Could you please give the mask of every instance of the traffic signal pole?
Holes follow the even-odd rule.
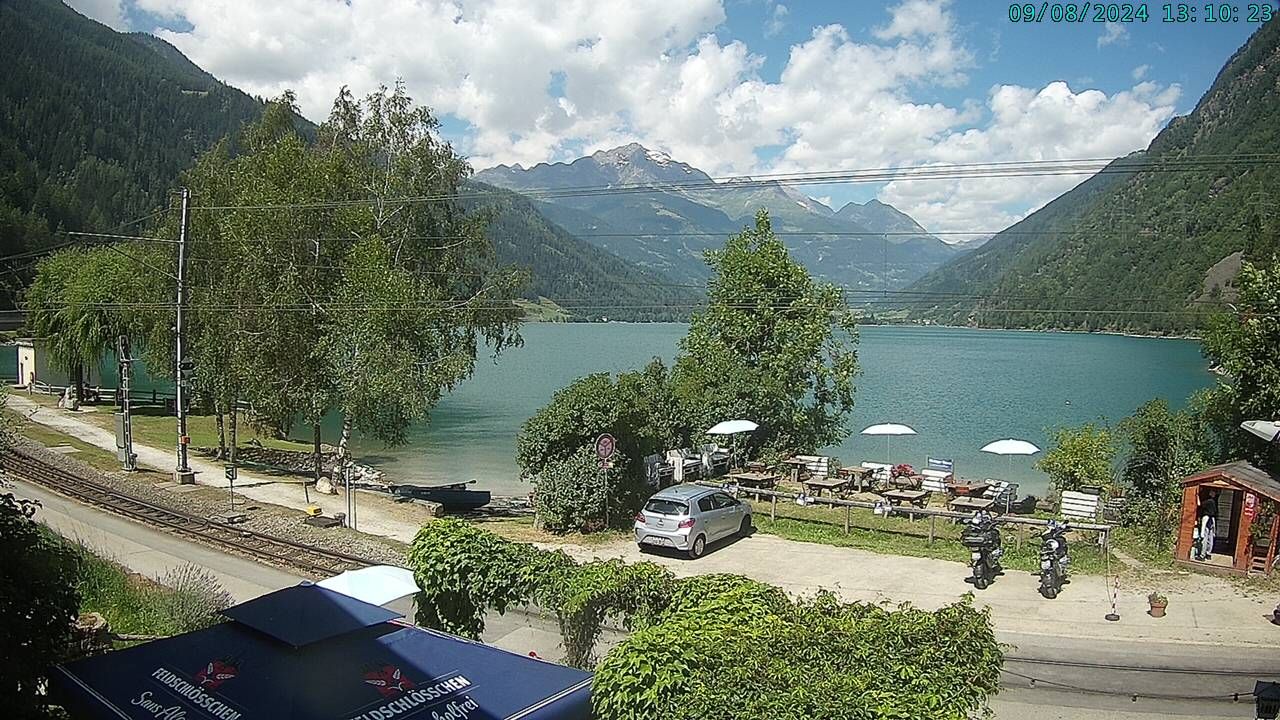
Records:
[[[181,191],[181,221],[179,234],[178,251],[176,312],[175,334],[176,340],[176,411],[178,422],[177,455],[177,466],[175,470],[175,481],[182,484],[194,484],[194,475],[188,464],[188,450],[189,440],[187,424],[186,391],[190,366],[184,355],[184,310],[186,299],[186,254],[189,231],[189,209],[190,191],[184,187]]]

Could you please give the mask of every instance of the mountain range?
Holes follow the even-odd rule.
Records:
[[[705,250],[720,246],[726,236],[752,223],[756,211],[769,210],[775,232],[782,236],[792,254],[816,275],[853,289],[898,289],[964,251],[933,236],[907,215],[874,199],[864,204],[849,203],[837,211],[778,181],[745,180],[718,182],[705,172],[662,153],[634,143],[563,163],[543,163],[530,168],[501,165],[478,172],[475,179],[532,196],[541,212],[573,234],[623,258],[685,283],[702,283],[709,272],[702,258]]]
[[[1266,22],[1227,62],[1191,114],[1176,118],[1142,151],[1112,164],[1110,170],[1091,178],[993,238],[982,247],[931,272],[908,289],[922,300],[909,309],[918,320],[955,324],[1158,332],[1194,332],[1234,294],[1233,280],[1242,260],[1270,261],[1280,249],[1280,215],[1275,210],[1280,167],[1273,155],[1280,151],[1280,20]],[[1189,160],[1209,161],[1194,170],[1169,169],[1168,163]]]

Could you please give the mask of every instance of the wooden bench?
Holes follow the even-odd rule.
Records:
[[[990,509],[995,503],[995,499],[964,496],[959,496],[950,500],[949,505],[950,509],[957,512],[975,512]]]
[[[802,482],[807,492],[811,492],[816,497],[820,497],[823,490],[826,490],[832,495],[842,494],[847,487],[853,480],[837,476],[820,478],[812,477],[807,478]]]
[[[860,466],[852,466],[848,467],[841,467],[837,472],[838,476],[849,479],[855,486],[858,492],[862,492],[867,488],[872,486],[874,482],[873,478],[874,470]]]
[[[827,456],[797,455],[783,461],[792,467],[795,481],[800,482],[805,477],[816,479],[823,479],[834,476],[839,464],[832,458]]]
[[[909,504],[920,508],[924,507],[930,494],[927,490],[891,490],[883,493],[883,497],[893,505]]]
[[[1059,514],[1065,518],[1091,521],[1096,520],[1101,508],[1101,499],[1098,495],[1094,495],[1072,491],[1063,491],[1060,497]]]

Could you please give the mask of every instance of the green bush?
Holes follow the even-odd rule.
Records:
[[[41,717],[45,712],[45,698],[41,690],[48,669],[63,657],[80,601],[75,580],[79,572],[78,558],[61,541],[31,519],[38,504],[7,493],[0,493],[0,590],[0,707],[4,708],[6,717]]]
[[[969,599],[931,613],[904,605],[894,610],[863,603],[841,603],[827,593],[809,601],[779,605],[763,602],[744,585],[633,635],[607,655],[596,670],[593,691],[594,711],[599,720],[681,717],[726,720],[766,718],[772,720],[894,718],[966,719],[983,710],[987,697],[997,692],[1002,656],[986,612],[974,609]]]
[[[615,559],[582,564],[563,576],[560,582],[548,585],[536,596],[540,604],[556,611],[566,652],[566,662],[576,667],[589,668],[594,665],[593,651],[605,619],[617,619],[627,630],[652,624],[664,611],[670,600],[674,580],[669,570],[650,562],[631,564]]]
[[[685,444],[690,430],[670,385],[667,369],[657,358],[640,371],[620,373],[615,379],[605,372],[582,377],[556,393],[550,402],[525,422],[517,439],[517,460],[523,475],[536,483],[538,521],[544,528],[554,531],[591,531],[628,522],[646,493],[643,457]],[[606,432],[616,439],[616,455],[612,458],[613,468],[606,472],[599,468],[594,452],[595,439]]]
[[[629,522],[634,512],[633,501],[634,491],[625,488],[625,458],[618,458],[618,465],[609,469],[600,468],[594,449],[583,447],[565,459],[550,461],[534,479],[538,527],[554,532],[594,532],[625,521]]]
[[[459,519],[445,518],[430,522],[417,533],[410,549],[409,560],[421,591],[417,597],[417,623],[477,640],[483,631],[485,610],[492,608],[503,614],[509,605],[527,603],[537,588],[557,582],[574,564],[564,553],[543,551],[529,544],[512,542]]]

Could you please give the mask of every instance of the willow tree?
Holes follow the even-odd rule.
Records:
[[[24,294],[28,330],[45,345],[53,362],[67,373],[78,401],[84,400],[83,385],[86,371],[96,368],[105,354],[114,349],[117,336],[128,333],[133,320],[126,305],[136,294],[139,275],[126,256],[105,246],[91,249],[75,248],[61,251],[41,261],[35,278]]]
[[[854,378],[858,372],[856,327],[840,287],[814,280],[804,267],[790,257],[782,241],[773,233],[767,212],[759,212],[753,227],[731,237],[723,248],[706,254],[711,271],[706,308],[694,314],[687,335],[682,339],[672,375],[677,392],[695,428],[730,419],[750,419],[761,426],[748,440],[752,445],[774,451],[813,450],[836,443],[847,435],[846,421],[854,403]]]

